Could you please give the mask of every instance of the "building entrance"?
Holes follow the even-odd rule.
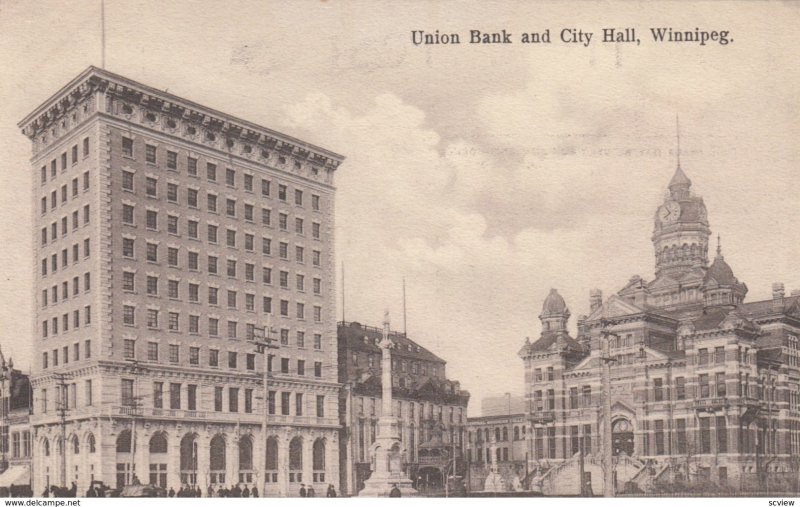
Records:
[[[633,456],[634,446],[634,439],[633,428],[630,422],[626,419],[619,419],[612,424],[612,443],[614,456],[619,456],[623,454],[630,456]]]

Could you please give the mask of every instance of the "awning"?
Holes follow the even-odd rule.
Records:
[[[9,488],[15,485],[30,485],[30,476],[29,467],[24,465],[17,465],[10,467],[0,475],[0,488]]]

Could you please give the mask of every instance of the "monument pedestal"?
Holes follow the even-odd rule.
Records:
[[[397,420],[391,416],[379,418],[378,427],[378,436],[375,442],[371,447],[371,453],[374,458],[374,464],[372,474],[364,483],[364,488],[360,491],[358,496],[371,497],[388,497],[395,486],[399,489],[402,497],[415,497],[419,495],[418,491],[413,488],[413,482],[407,477],[402,468],[402,451],[399,436],[399,429]]]

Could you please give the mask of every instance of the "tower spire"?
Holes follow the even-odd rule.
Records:
[[[720,257],[721,257],[721,238],[719,232],[718,234],[718,239],[717,237],[718,242],[717,247],[717,256]]]
[[[680,131],[679,116],[676,112],[676,156],[677,168],[680,168]]]

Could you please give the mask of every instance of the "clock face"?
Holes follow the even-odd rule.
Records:
[[[661,221],[665,223],[672,223],[678,220],[681,211],[680,206],[677,202],[673,201],[667,201],[659,210],[658,216]]]

